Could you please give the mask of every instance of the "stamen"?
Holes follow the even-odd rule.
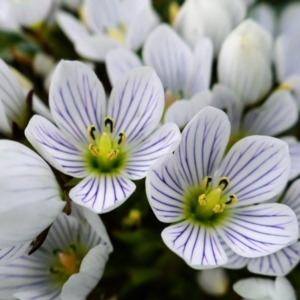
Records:
[[[201,185],[201,189],[204,191],[206,191],[209,186],[210,182],[211,184],[212,178],[211,176],[206,176],[203,180]]]
[[[119,154],[119,150],[117,149],[113,149],[107,154],[107,158],[111,160],[115,159],[118,155]]]
[[[291,84],[285,83],[281,84],[277,89],[278,90],[287,91],[291,91],[292,89],[290,85]]]
[[[204,206],[207,204],[207,200],[205,194],[203,194],[198,197],[198,201],[199,205]]]
[[[120,132],[119,135],[118,145],[123,145],[125,142],[127,138],[126,134],[124,133],[126,132]]]
[[[222,177],[219,179],[219,183],[218,186],[224,191],[229,184],[230,182],[228,178],[226,177]]]
[[[229,196],[229,200],[226,202],[224,203],[227,205],[231,204],[235,204],[236,203],[238,199],[236,195],[234,194],[233,194]]]
[[[225,204],[216,204],[213,209],[214,212],[217,213],[222,213],[224,210],[226,206]]]
[[[61,271],[57,269],[59,268],[54,267],[50,267],[49,269],[50,273],[55,274],[57,274]]]
[[[112,133],[114,130],[114,120],[112,118],[108,117],[107,116],[104,120],[104,125],[106,129],[108,127],[109,128],[109,132]]]
[[[90,152],[92,155],[97,157],[101,155],[99,149],[95,146],[93,144],[89,144],[89,147],[88,148]]]
[[[95,140],[95,135],[96,129],[94,125],[90,125],[89,127],[88,125],[87,132],[88,134],[91,139]]]

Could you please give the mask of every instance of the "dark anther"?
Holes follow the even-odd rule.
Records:
[[[96,129],[94,125],[90,125],[87,130],[90,137],[94,140],[95,140],[95,135]]]
[[[237,202],[237,197],[234,193],[233,195],[230,195],[228,200],[226,201],[228,202],[225,202],[226,205],[233,204]]]
[[[229,185],[229,181],[227,177],[222,177],[221,179],[220,177],[219,183],[220,184],[218,184],[221,189],[224,190],[225,190],[228,185]]]
[[[33,243],[32,249],[29,251],[28,255],[30,255],[32,254],[40,248],[44,242],[47,236],[52,225],[52,224],[41,233],[37,236]]]
[[[107,116],[104,120],[104,125],[105,127],[109,127],[111,133],[113,132],[114,128],[114,120],[112,118],[108,117]]]
[[[207,179],[206,182],[206,190],[209,186],[209,185],[212,181],[212,177],[211,176],[207,176],[206,179]]]
[[[118,145],[122,145],[125,141],[126,139],[126,134],[124,132],[120,132],[118,136],[119,136]]]

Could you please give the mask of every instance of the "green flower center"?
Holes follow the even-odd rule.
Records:
[[[232,205],[236,203],[238,199],[234,193],[228,197],[223,193],[230,183],[229,179],[225,177],[220,178],[217,188],[212,188],[211,185],[212,177],[206,176],[199,187],[196,187],[189,190],[184,197],[185,205],[185,213],[186,217],[191,219],[199,223],[214,226],[226,219],[230,213],[230,212],[227,208],[228,205]]]
[[[104,121],[105,131],[101,134],[98,133],[94,125],[90,125],[87,129],[88,134],[92,141],[92,143],[88,145],[88,150],[85,155],[88,168],[93,172],[96,172],[101,174],[112,173],[119,173],[121,169],[126,165],[127,155],[123,145],[124,145],[127,137],[125,132],[120,132],[117,138],[112,138],[112,134],[114,129],[114,122],[112,118],[106,117]]]

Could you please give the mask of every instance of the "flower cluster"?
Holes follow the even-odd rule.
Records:
[[[0,35],[13,42],[0,51],[0,299],[82,300],[87,299],[194,299],[201,291],[216,296],[226,296],[229,287],[246,299],[296,299],[298,293],[284,276],[297,273],[300,256],[300,154],[299,130],[300,86],[299,33],[300,5],[293,4],[285,8],[278,19],[272,6],[244,0],[186,0],[180,7],[177,2],[167,3],[165,9],[150,0],[42,0],[0,0]],[[264,278],[244,278],[247,273],[276,277],[275,281]],[[143,294],[154,281],[157,289]],[[193,275],[199,286],[190,284]],[[171,224],[164,229],[160,222]]]

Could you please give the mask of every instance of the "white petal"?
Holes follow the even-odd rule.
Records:
[[[283,277],[280,276],[276,278],[275,283],[275,296],[274,300],[279,300],[283,299],[288,300],[296,300],[297,298],[294,290],[290,282],[284,277]]]
[[[89,59],[98,62],[103,62],[105,59],[105,57],[111,50],[122,47],[124,46],[118,41],[117,40],[103,34],[99,33],[99,34],[86,37],[81,39],[76,42],[75,46],[75,50],[76,50],[78,54],[87,59]]]
[[[284,79],[284,82],[282,82],[283,85],[287,85],[290,89],[290,91],[292,95],[296,101],[298,106],[298,111],[300,108],[300,75],[296,74],[297,75],[294,75]]]
[[[234,91],[227,86],[222,84],[216,84],[213,88],[213,97],[211,105],[214,107],[218,108],[226,112],[230,121],[231,127],[231,134],[237,133],[240,129],[240,124],[242,112],[243,107],[241,102],[238,98]]]
[[[288,148],[286,143],[278,139],[266,136],[251,136],[243,139],[236,143],[230,150],[223,161],[218,172],[214,177],[214,182],[222,177],[226,177],[231,181],[225,192],[226,195],[236,194],[238,201],[234,207],[258,203],[267,200],[278,194],[284,188],[287,181],[290,169],[290,158],[288,152]]]
[[[95,32],[102,32],[106,30],[111,28],[115,28],[120,20],[120,0],[85,0],[84,4],[84,8],[86,16],[86,20],[90,28]]]
[[[183,197],[186,191],[187,186],[183,179],[177,164],[176,157],[172,154],[170,154],[165,156],[155,163],[148,172],[146,180],[146,192],[149,203],[156,217],[162,222],[171,223],[184,219],[184,202]]]
[[[292,136],[282,137],[281,139],[288,144],[289,149],[289,153],[291,160],[291,166],[289,176],[289,180],[291,180],[295,178],[299,175],[300,175],[300,167],[299,169],[300,163],[300,142],[294,137]]]
[[[43,0],[42,6],[39,0],[28,0],[23,2],[23,1],[19,2],[19,1],[11,6],[12,11],[11,12],[14,19],[20,24],[24,26],[29,26],[34,25],[39,22],[45,20],[48,15],[50,12],[52,4],[52,0]]]
[[[108,257],[107,253],[107,249],[104,245],[100,244],[95,247],[89,251],[82,261],[79,272],[71,276],[63,286],[61,294],[61,300],[67,300],[71,299],[74,300],[80,300],[84,299],[97,284],[99,280],[102,276],[106,262]]]
[[[8,264],[13,261],[22,256],[28,249],[29,252],[29,247],[31,243],[31,241],[28,242],[17,246],[2,248],[0,250],[0,265],[4,265]]]
[[[59,25],[65,34],[74,44],[85,38],[89,36],[89,32],[81,22],[79,22],[77,18],[70,14],[62,11],[61,11],[57,13],[56,18],[57,21]]]
[[[110,81],[112,85],[115,85],[117,81],[121,79],[123,75],[130,71],[132,69],[136,67],[142,66],[142,64],[138,56],[132,51],[128,49],[124,48],[120,48],[118,49],[112,50],[106,55],[105,60],[106,67]]]
[[[35,115],[31,119],[25,131],[26,138],[51,165],[62,172],[71,176],[80,178],[85,176],[87,172],[86,169],[86,164],[83,158],[83,147],[69,135],[63,133],[49,121],[41,116]]]
[[[240,296],[245,297],[248,299],[262,299],[260,300],[274,299],[275,293],[275,288],[274,281],[269,279],[257,278],[246,278],[248,279],[243,279],[236,282],[233,286],[234,291],[240,295]]]
[[[219,165],[220,161],[228,142],[230,131],[230,124],[227,115],[221,110],[210,107],[206,107],[199,112],[189,123],[182,132],[182,140],[178,148],[176,149],[175,154],[178,160],[181,171],[186,181],[189,185],[194,187],[198,186],[206,176],[212,176]]]
[[[156,13],[149,3],[135,18],[131,19],[130,25],[127,32],[126,39],[126,44],[130,49],[137,50],[141,47],[147,37],[152,29],[159,23],[159,19]]]
[[[133,180],[137,180],[145,177],[148,170],[153,163],[162,156],[167,153],[173,151],[177,147],[179,143],[181,138],[181,134],[178,127],[172,123],[167,123],[154,132],[152,135],[140,144],[130,150],[129,157],[125,169],[126,174],[129,178]]]
[[[211,40],[207,38],[203,37],[198,42],[195,48],[194,52],[193,67],[193,71],[189,74],[189,78],[187,84],[186,91],[187,97],[190,97],[201,91],[208,89],[210,84],[211,78],[212,67],[213,55],[213,46]]]
[[[253,273],[265,275],[270,276],[284,276],[290,272],[299,263],[300,259],[300,242],[298,242],[270,255],[262,257],[251,259],[248,265],[248,270]]]
[[[14,296],[21,300],[37,299],[42,300],[50,300],[48,299],[55,300],[59,300],[61,299],[60,294],[60,290],[57,286],[53,285],[48,285],[48,287],[45,283],[46,286],[42,288],[38,288],[19,292],[15,293]]]
[[[161,80],[165,89],[169,89],[175,94],[184,91],[189,77],[192,71],[193,56],[191,51],[187,45],[173,29],[169,26],[164,24],[159,26],[151,32],[146,41],[143,50],[143,58],[146,64],[153,67]]]
[[[183,100],[177,101],[170,106],[167,110],[165,115],[164,122],[173,122],[177,124],[179,128],[184,128],[189,121],[202,109],[207,106],[211,105],[212,95],[210,91],[206,90],[198,93],[189,100]]]
[[[203,269],[220,266],[227,262],[227,257],[219,241],[215,231],[213,228],[206,228],[192,223],[188,220],[187,220],[178,224],[172,225],[163,230],[162,234],[162,238],[165,244],[174,252],[185,260],[187,264],[196,269]]]
[[[228,220],[224,222],[223,227],[218,227],[217,230],[222,238],[233,251],[242,256],[252,258],[259,257],[271,254],[295,242],[298,237],[298,223],[294,212],[287,206],[282,204],[281,204],[274,203],[270,204],[259,204],[261,205],[232,209],[232,214]]]
[[[288,91],[276,91],[269,97],[263,105],[258,108],[250,110],[246,115],[244,121],[243,128],[244,126],[244,131],[252,134],[267,135],[274,136],[279,134],[287,130],[293,126],[297,122],[298,118],[298,113],[297,106],[296,102]]]
[[[291,34],[298,33],[299,31],[300,26],[299,17],[300,11],[300,7],[299,3],[295,2],[291,3],[289,3],[285,6],[284,7],[282,12],[281,13],[279,25],[279,30],[280,34],[290,35]]]
[[[12,132],[12,124],[10,124],[8,119],[6,115],[6,109],[1,99],[0,100],[0,132],[6,135],[7,136],[11,136]]]
[[[90,141],[86,131],[89,125],[94,125],[99,133],[102,131],[104,124],[101,124],[105,115],[106,105],[106,100],[104,90],[102,85],[93,71],[86,65],[77,61],[61,61],[56,69],[52,79],[50,88],[49,101],[51,112],[56,123],[60,129],[71,136],[80,143],[89,143]]]
[[[112,117],[115,121],[114,135],[117,136],[121,131],[126,133],[127,137],[126,143],[139,142],[148,136],[157,126],[162,116],[164,105],[164,93],[162,85],[159,79],[153,70],[148,67],[139,67],[131,71],[127,74],[123,76],[121,80],[114,86],[110,97],[108,109],[108,116]]]
[[[18,143],[6,140],[0,140],[0,163],[1,169],[6,171],[0,174],[0,205],[1,209],[0,214],[1,225],[0,236],[0,247],[11,247],[23,244],[33,240],[39,234],[51,224],[66,204],[60,199],[60,191],[58,185],[52,172],[48,165],[36,154],[28,148]]]
[[[32,110],[36,113],[46,118],[50,121],[54,122],[54,121],[49,108],[34,94],[33,95]]]
[[[116,175],[106,175],[96,176],[92,174],[87,177],[79,183],[73,188],[71,190],[69,194],[70,198],[79,205],[84,206],[97,213],[104,213],[112,210],[116,208],[122,204],[133,192],[136,188],[134,183],[130,180],[124,177]]]

